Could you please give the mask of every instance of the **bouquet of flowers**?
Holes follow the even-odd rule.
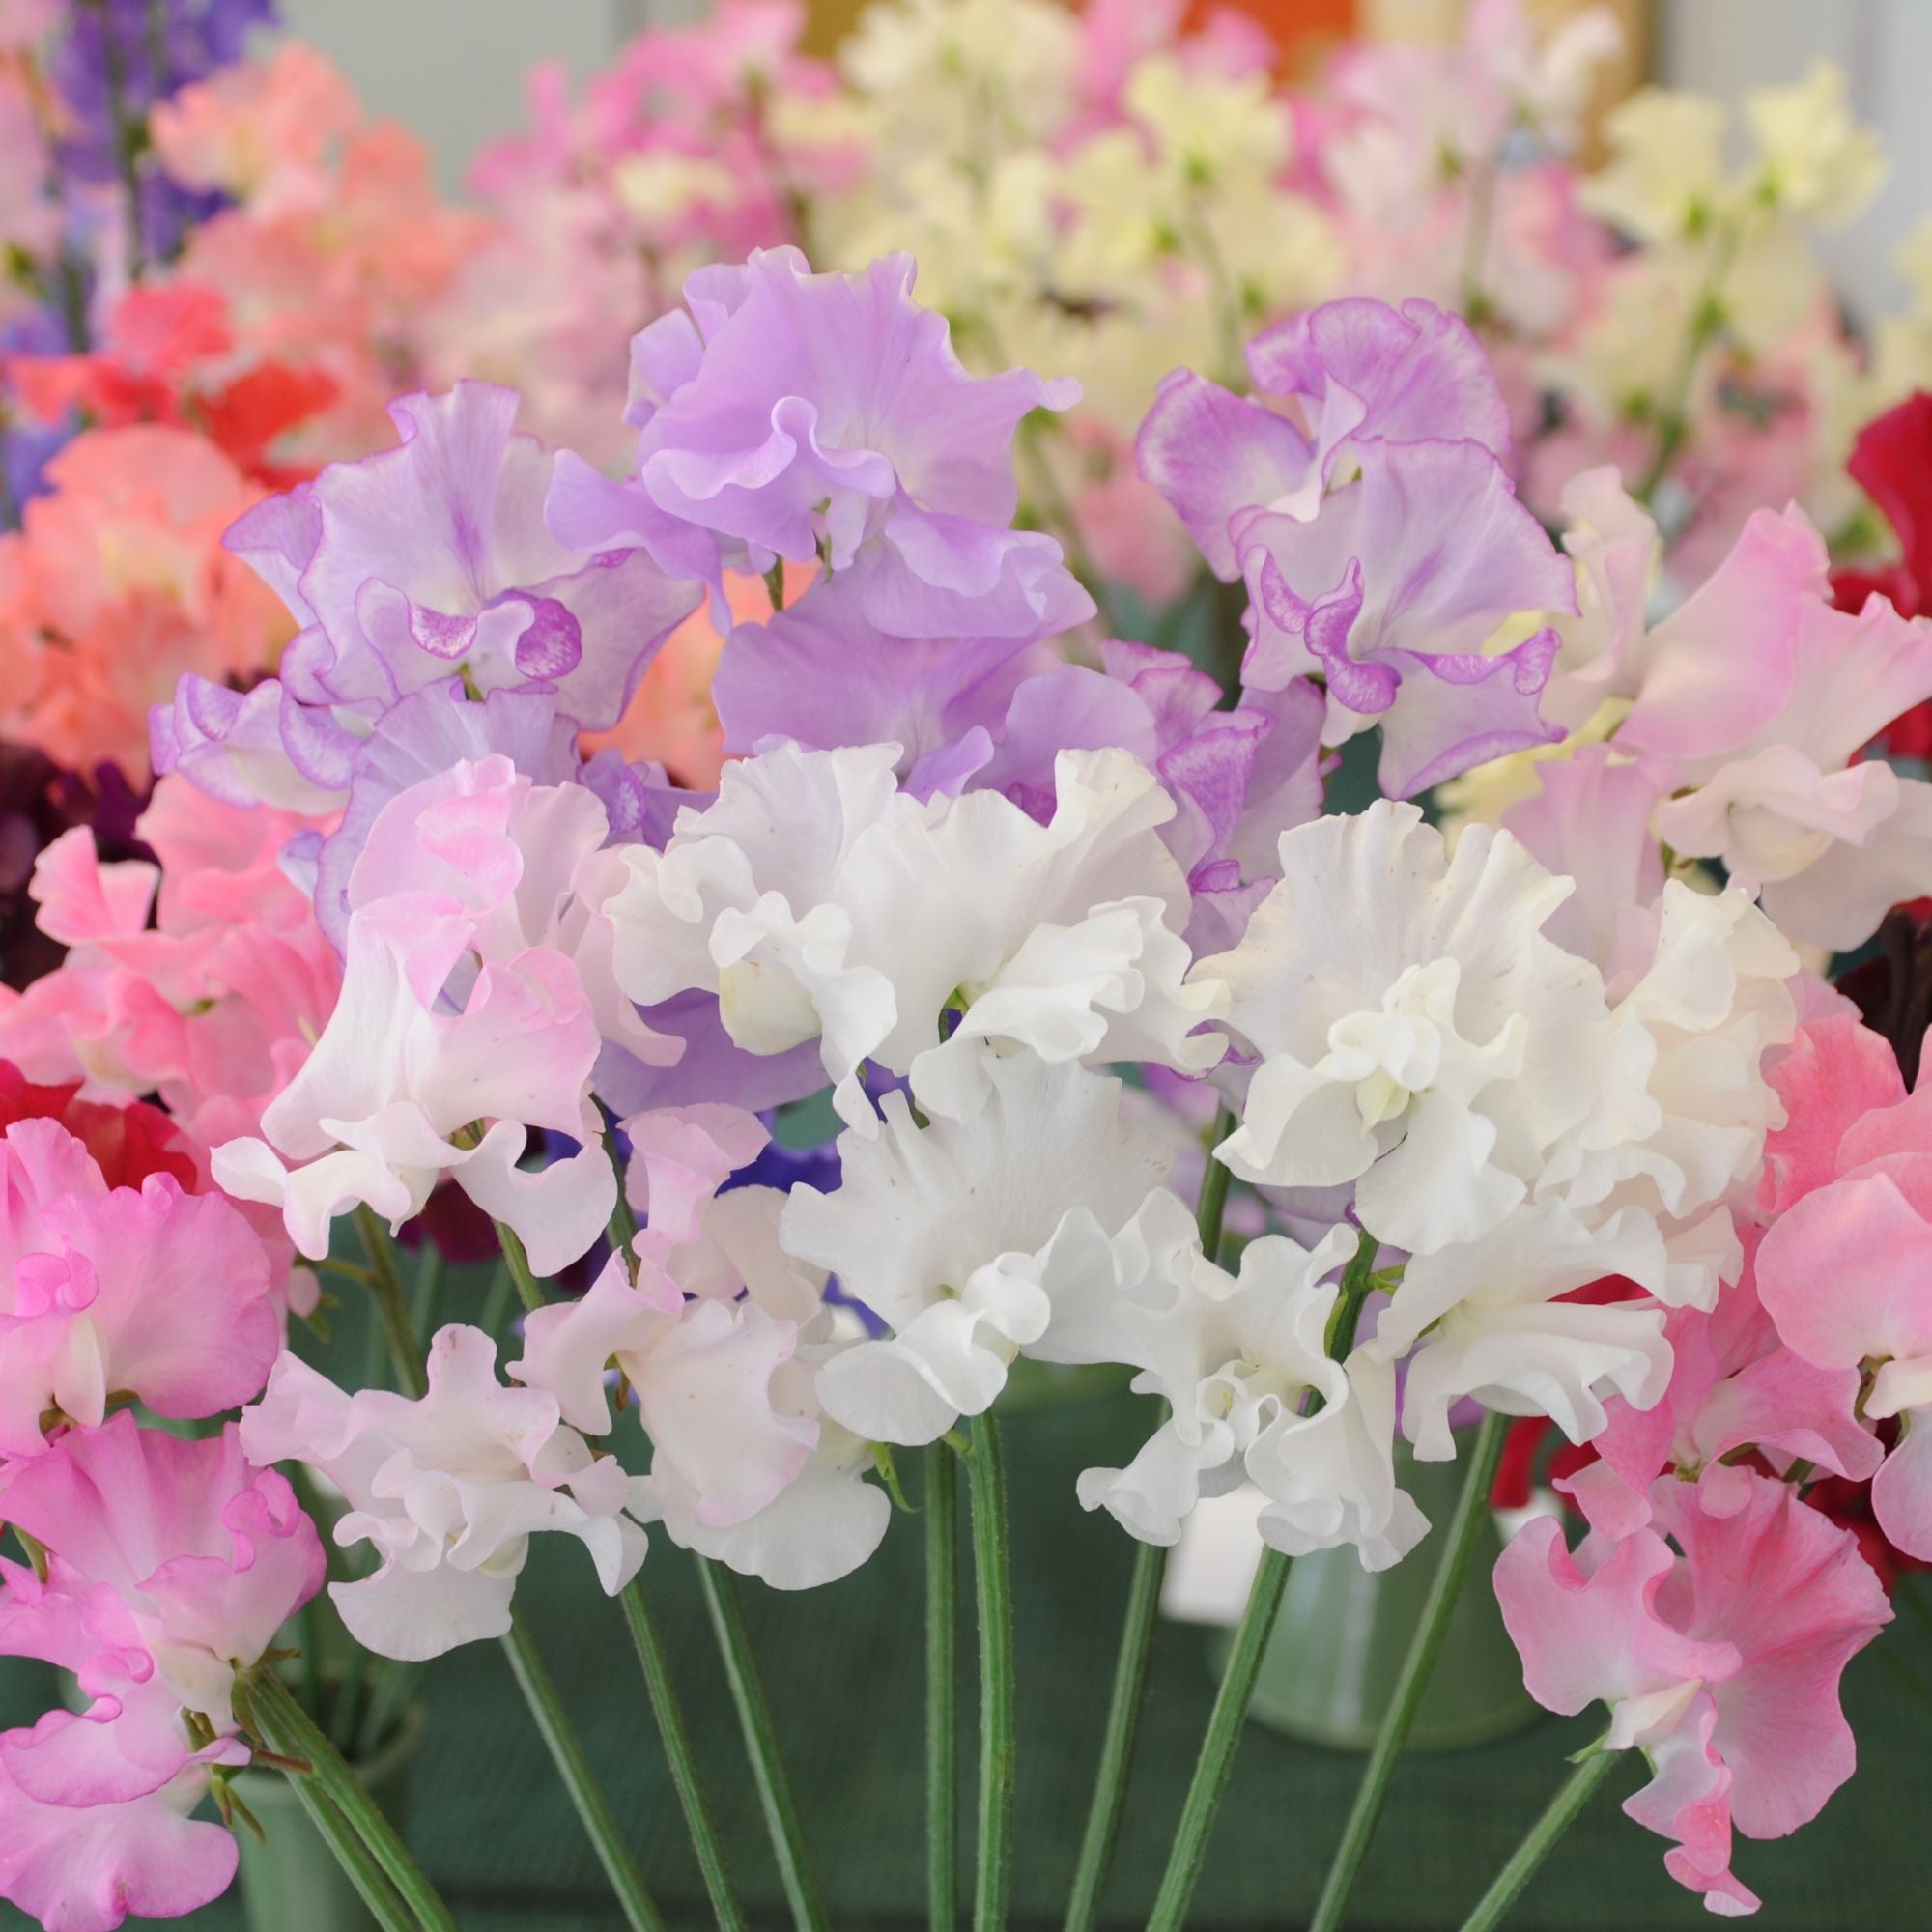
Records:
[[[18,869],[42,948],[0,997],[0,1650],[72,1673],[73,1699],[0,1738],[0,1893],[59,1932],[192,1911],[228,1886],[250,1816],[240,1770],[284,1774],[383,1926],[456,1922],[347,1759],[392,1719],[412,1665],[499,1640],[630,1926],[664,1923],[515,1602],[533,1536],[563,1532],[631,1634],[719,1926],[744,1925],[649,1599],[653,1545],[689,1550],[705,1584],[795,1923],[829,1926],[736,1593],[812,1590],[860,1569],[891,1533],[925,1541],[934,1923],[956,1896],[953,1588],[964,1517],[978,1615],[977,1932],[1009,1921],[1017,1682],[1000,1403],[1022,1363],[1101,1366],[1160,1404],[1139,1451],[1066,1495],[1140,1545],[1067,1924],[1091,1929],[1121,1819],[1164,1559],[1202,1502],[1249,1486],[1263,1551],[1148,1924],[1182,1926],[1292,1561],[1329,1548],[1435,1578],[1314,1922],[1339,1927],[1470,1560],[1500,1469],[1562,1439],[1549,1472],[1583,1532],[1538,1516],[1505,1548],[1492,1586],[1536,1701],[1605,1719],[1466,1924],[1491,1927],[1626,1750],[1654,1774],[1625,1808],[1716,1913],[1756,1910],[1732,1843],[1795,1832],[1854,1771],[1839,1674],[1887,1625],[1891,1565],[1932,1558],[1932,1119],[1917,1089],[1931,999],[1932,784],[1914,774],[1932,702],[1931,399],[1912,396],[1857,439],[1858,530],[1835,559],[1811,514],[1827,390],[1893,382],[1904,337],[1866,366],[1799,315],[1765,338],[1747,282],[1871,188],[1878,162],[1828,76],[1753,107],[1758,157],[1729,176],[1702,110],[1652,95],[1624,107],[1601,176],[1517,150],[1568,132],[1598,26],[1546,47],[1492,4],[1449,54],[1347,53],[1324,94],[1281,97],[1239,29],[994,0],[875,7],[838,77],[791,52],[789,9],[727,5],[705,29],[644,37],[577,103],[543,82],[539,132],[485,166],[504,204],[486,221],[440,206],[412,149],[299,47],[228,66],[247,7],[83,5],[0,14],[51,210],[21,257],[20,339],[67,315],[64,345],[8,353],[12,463],[61,436],[0,547],[9,727],[45,760],[119,765],[123,825],[23,785]],[[1203,649],[1118,634],[1095,497],[1192,546]],[[1680,316],[1680,370],[1637,415],[1605,369],[1626,304]],[[1806,389],[1803,476],[1764,460],[1783,431],[1741,395],[1776,351]],[[1433,1525],[1402,1484],[1396,1448],[1464,1470],[1455,1508]],[[495,352],[532,390],[442,372],[496,290]],[[324,1374],[315,1336],[365,1311],[389,1366]],[[503,1292],[455,1306],[443,1261],[499,1255]],[[637,314],[623,395],[594,327]],[[1519,247],[1564,286],[1521,314]],[[1394,195],[1423,226],[1410,254],[1374,213]],[[323,1673],[325,1600],[355,1662]],[[523,421],[587,423],[576,451]]]

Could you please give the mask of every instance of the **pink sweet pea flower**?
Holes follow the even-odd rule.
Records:
[[[1814,1816],[1855,1767],[1854,1740],[1837,1702],[1843,1665],[1891,1618],[1882,1588],[1851,1536],[1803,1505],[1785,1485],[1743,1472],[1740,1505],[1722,1516],[1709,1512],[1699,1489],[1665,1478],[1651,1492],[1655,1522],[1619,1541],[1593,1533],[1573,1555],[1555,1520],[1542,1517],[1520,1530],[1496,1563],[1495,1586],[1506,1623],[1523,1660],[1526,1687],[1544,1707],[1571,1716],[1601,1700],[1611,1714],[1604,1749],[1643,1748],[1656,1775],[1623,1808],[1632,1818],[1676,1842],[1664,1858],[1667,1870],[1721,1917],[1752,1913],[1760,1901],[1729,1871],[1732,1828],[1752,1838],[1784,1836]]]
[[[84,1146],[56,1122],[17,1121],[0,1143],[0,1454],[33,1457],[43,1451],[43,1420],[49,1411],[89,1429],[102,1422],[110,1396],[128,1391],[165,1417],[201,1417],[246,1400],[259,1389],[279,1346],[281,1325],[263,1245],[234,1205],[216,1195],[188,1195],[170,1175],[151,1174],[137,1189],[109,1189]]]
[[[1816,1369],[1860,1380],[1860,1414],[1875,1420],[1900,1418],[1904,1433],[1872,1482],[1872,1509],[1889,1541],[1912,1557],[1932,1557],[1932,1086],[1906,1095],[1889,1043],[1849,1018],[1815,1021],[1772,1077],[1790,1112],[1791,1124],[1767,1142],[1766,1204],[1779,1211],[1759,1250],[1757,1275],[1762,1300],[1787,1349]]]

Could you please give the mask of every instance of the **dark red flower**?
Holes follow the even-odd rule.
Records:
[[[201,1182],[196,1160],[170,1116],[144,1101],[116,1106],[77,1099],[79,1084],[42,1087],[28,1082],[12,1062],[0,1061],[0,1132],[19,1121],[43,1118],[55,1120],[86,1147],[109,1187],[137,1188],[150,1174],[168,1174],[186,1191],[195,1192]]]

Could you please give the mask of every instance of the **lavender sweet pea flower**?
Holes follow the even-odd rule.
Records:
[[[408,395],[390,406],[401,442],[360,462],[330,465],[312,482],[242,517],[226,539],[284,599],[302,629],[285,655],[280,681],[296,703],[332,716],[351,739],[364,735],[385,709],[409,695],[456,676],[472,692],[538,686],[556,689],[563,713],[587,729],[613,725],[664,638],[700,600],[697,586],[671,581],[636,550],[584,556],[551,536],[542,516],[553,458],[533,438],[513,434],[516,392],[467,381],[443,396]]]
[[[788,740],[813,750],[893,742],[903,748],[898,772],[903,787],[922,796],[958,792],[991,760],[1015,693],[1025,681],[1059,665],[1052,652],[1022,638],[913,639],[888,636],[867,620],[862,588],[848,575],[833,579],[765,623],[740,625],[727,638],[711,689],[729,753],[749,755],[769,740]]]
[[[1358,441],[1471,440],[1506,463],[1511,451],[1508,408],[1480,344],[1463,320],[1417,298],[1397,309],[1371,298],[1349,298],[1283,321],[1252,340],[1246,355],[1256,387],[1268,401],[1249,401],[1186,369],[1168,376],[1144,422],[1135,448],[1140,471],[1174,506],[1216,576],[1231,582],[1242,574],[1230,528],[1236,516],[1262,507],[1307,522]]]
[[[1475,441],[1394,443],[1355,440],[1350,448],[1361,474],[1326,497],[1311,522],[1263,508],[1236,518],[1232,532],[1252,601],[1252,640],[1242,669],[1247,685],[1276,691],[1304,673],[1326,679],[1331,742],[1378,719],[1383,729],[1380,787],[1390,797],[1406,797],[1487,759],[1563,735],[1539,718],[1538,701],[1559,648],[1555,631],[1546,628],[1506,652],[1484,656],[1482,646],[1506,620],[1522,612],[1576,611],[1575,574],[1525,507],[1489,448]]]
[[[915,267],[909,255],[882,257],[862,275],[814,274],[794,247],[699,270],[686,282],[686,308],[657,319],[634,340],[630,421],[640,430],[637,476],[615,484],[574,458],[560,459],[548,511],[553,531],[580,550],[638,545],[675,573],[700,572],[716,584],[722,561],[763,572],[777,559],[822,560],[832,574],[854,573],[868,624],[889,636],[1042,638],[1085,620],[1094,610],[1049,536],[1009,527],[1018,503],[1010,448],[1017,424],[1034,408],[1068,409],[1079,387],[1018,368],[985,380],[969,376],[952,351],[946,319],[911,300]]]

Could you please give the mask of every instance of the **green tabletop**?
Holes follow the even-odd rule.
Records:
[[[837,1932],[911,1932],[923,1925],[921,1541],[916,1518],[900,1519],[867,1569],[837,1586],[790,1599],[748,1583],[747,1604]],[[1006,1428],[1013,1495],[1020,1699],[1019,1852],[1013,1926],[1057,1928],[1084,1814],[1131,1548],[1108,1519],[1084,1516],[1072,1498],[1077,1471],[1133,1447],[1139,1405],[1109,1397],[1013,1412]],[[547,1931],[620,1924],[496,1645],[481,1644],[441,1660],[426,1676],[427,1730],[412,1780],[412,1843],[465,1926]],[[1796,1839],[1739,1846],[1739,1874],[1765,1897],[1767,1928],[1908,1927],[1932,1922],[1927,1707],[1915,1676],[1932,1680],[1932,1641],[1916,1616],[1906,1615],[1847,1675],[1845,1700],[1864,1762],[1857,1779]],[[1363,1929],[1455,1927],[1593,1730],[1588,1720],[1542,1722],[1499,1745],[1405,1761],[1350,1923]],[[583,1552],[561,1537],[539,1540],[519,1594],[620,1817],[632,1821],[646,1874],[678,1932],[709,1922],[618,1609],[598,1595]],[[1189,1924],[1197,1928],[1291,1928],[1304,1923],[1358,1776],[1359,1758],[1299,1746],[1250,1725]],[[1567,1838],[1509,1922],[1522,1932],[1615,1932],[1709,1924],[1699,1905],[1663,1877],[1661,1842],[1622,1818],[1615,1806],[1642,1776],[1634,1760]],[[643,1572],[678,1667],[682,1692],[754,1925],[788,1922],[689,1559],[658,1538]],[[1162,1627],[1122,1846],[1106,1906],[1110,1927],[1141,1923],[1212,1694],[1203,1631]],[[211,1932],[242,1923],[232,1897],[183,1922]],[[971,1675],[962,1701],[970,1788]]]

